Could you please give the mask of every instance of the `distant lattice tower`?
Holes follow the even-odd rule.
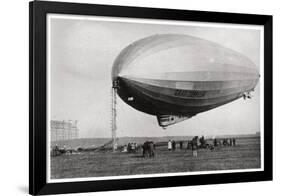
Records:
[[[66,120],[61,121],[57,120],[51,120],[51,139],[52,141],[65,140],[77,139],[79,130],[77,125],[78,121],[76,120],[74,121],[70,120],[66,121]]]

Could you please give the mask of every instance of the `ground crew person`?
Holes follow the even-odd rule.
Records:
[[[168,142],[168,150],[171,151],[172,149],[172,143],[170,139]]]

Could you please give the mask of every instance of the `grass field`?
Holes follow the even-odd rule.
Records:
[[[237,146],[227,147],[219,147],[212,151],[205,149],[198,149],[198,157],[192,157],[192,153],[191,150],[182,150],[178,149],[173,152],[169,152],[166,146],[156,147],[156,156],[153,158],[143,158],[141,152],[133,154],[118,152],[114,153],[110,152],[84,152],[80,154],[64,155],[55,157],[51,157],[51,179],[90,177],[111,176],[126,175],[145,174],[166,173],[200,171],[226,170],[235,169],[246,169],[259,168],[261,167],[260,146],[260,137],[253,137],[249,138],[240,138],[236,139]]]

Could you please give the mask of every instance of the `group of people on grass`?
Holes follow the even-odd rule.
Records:
[[[213,150],[217,147],[222,146],[235,146],[236,144],[236,139],[234,138],[221,138],[219,139],[215,138],[207,141],[204,137],[204,136],[199,137],[195,135],[192,139],[187,141],[188,142],[182,141],[178,141],[179,146],[179,150],[180,149],[192,150],[192,155],[195,157],[199,156],[198,155],[198,149],[206,149]],[[154,157],[155,155],[155,150],[156,144],[152,141],[145,141],[143,145],[139,145],[135,142],[131,142],[124,146],[123,152],[134,153],[138,152],[141,148],[144,157]],[[168,150],[169,151],[175,151],[177,147],[177,142],[174,140],[170,139],[167,144]],[[186,147],[184,149],[184,147],[185,142],[186,143]]]
[[[140,147],[136,142],[129,142],[128,144],[123,146],[123,150],[121,151],[131,153],[135,153],[139,151]]]
[[[196,158],[198,154],[197,150],[200,148],[213,150],[216,148],[214,147],[223,146],[236,146],[236,139],[234,138],[213,139],[213,144],[208,143],[207,140],[205,140],[204,136],[200,137],[196,136],[192,138],[192,140],[187,141],[187,144],[186,149],[191,149],[192,151],[192,155]],[[168,144],[168,150],[171,151],[175,151],[176,149],[176,142],[173,140],[169,140],[167,146]],[[180,149],[183,149],[183,141],[180,141],[179,144]]]

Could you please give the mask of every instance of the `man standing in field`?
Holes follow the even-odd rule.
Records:
[[[231,138],[230,137],[229,142],[230,146],[234,145],[233,144],[232,141],[233,143],[233,139]]]
[[[213,144],[214,142],[214,146],[217,147],[218,145],[217,139],[215,137]]]
[[[236,140],[237,139],[233,138],[233,146],[236,146]]]
[[[180,148],[182,151],[183,147],[183,141],[180,141]]]
[[[172,147],[172,143],[170,139],[168,142],[168,150],[171,151]]]
[[[175,151],[176,147],[176,143],[173,139],[172,141],[172,150]]]
[[[192,141],[192,153],[194,157],[197,157],[197,147],[198,149],[197,138],[199,137],[194,137]]]

